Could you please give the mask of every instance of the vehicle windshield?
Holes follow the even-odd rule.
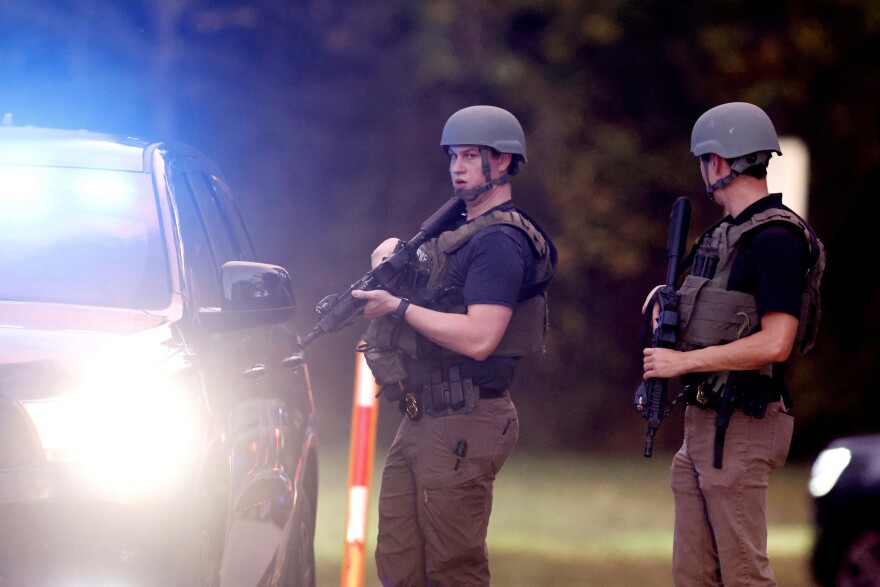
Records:
[[[141,309],[160,309],[167,306],[170,298],[169,275],[155,197],[150,176],[142,173],[86,169],[14,166],[0,166],[0,300],[28,301]]]

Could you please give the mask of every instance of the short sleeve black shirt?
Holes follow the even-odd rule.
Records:
[[[531,247],[524,233],[516,228],[506,225],[495,225],[486,228],[477,233],[458,251],[451,256],[445,285],[457,286],[461,289],[465,305],[469,306],[477,304],[496,304],[513,308],[519,300],[529,273],[533,278],[535,271],[535,262]]]
[[[727,289],[754,294],[759,315],[774,312],[783,312],[799,318],[806,276],[810,263],[810,249],[804,233],[797,227],[785,221],[768,223],[742,236],[736,258],[733,263]],[[769,209],[783,207],[781,194],[771,194],[748,207],[732,223],[741,224],[755,214]]]

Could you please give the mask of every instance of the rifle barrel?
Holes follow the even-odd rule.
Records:
[[[670,226],[667,243],[667,254],[669,260],[667,270],[666,285],[674,288],[677,280],[679,260],[683,257],[691,214],[691,201],[685,197],[679,197],[673,205],[670,215]]]
[[[660,319],[652,339],[652,348],[664,347],[671,348],[675,346],[678,322],[678,295],[676,289],[679,261],[683,256],[689,228],[691,213],[691,204],[689,198],[681,197],[674,202],[670,215],[670,224],[667,242],[668,263],[665,286],[660,290],[658,297],[660,305]],[[655,435],[668,410],[667,388],[668,379],[650,378],[637,390],[635,404],[637,409],[647,421],[644,456],[648,458],[652,457]]]

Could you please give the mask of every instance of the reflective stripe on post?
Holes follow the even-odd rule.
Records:
[[[348,486],[348,500],[346,520],[346,532],[342,576],[342,587],[360,587],[364,584],[365,566],[365,546],[367,530],[367,516],[369,505],[369,494],[375,446],[375,435],[378,406],[376,395],[378,388],[362,352],[357,352],[355,371],[354,400],[352,418]]]

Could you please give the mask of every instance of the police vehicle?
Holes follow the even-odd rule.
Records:
[[[79,585],[155,585],[312,586],[315,582],[313,543],[316,510],[318,459],[314,407],[308,374],[291,321],[295,299],[290,277],[283,267],[257,262],[252,241],[220,172],[204,155],[187,146],[80,132],[0,125],[0,586]]]

